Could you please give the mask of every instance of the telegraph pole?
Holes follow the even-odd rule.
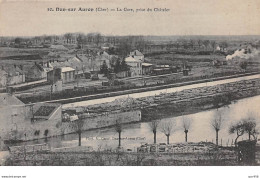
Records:
[[[55,66],[53,69],[52,83],[51,87],[50,100],[52,99],[52,96],[54,83],[55,76],[54,78],[55,74]]]

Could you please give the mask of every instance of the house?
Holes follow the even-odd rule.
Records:
[[[1,111],[0,118],[0,123],[1,121],[0,128],[0,134],[3,139],[12,139],[16,137],[15,132],[16,128],[18,128],[17,123],[17,119],[23,118],[29,114],[29,110],[26,110],[25,108],[25,104],[13,95],[12,95],[8,93],[0,93],[0,113]]]
[[[8,93],[0,93],[0,102],[1,100],[0,104],[0,108],[4,106],[19,105],[24,105],[24,103],[17,98],[15,96]]]
[[[76,57],[69,58],[64,61],[59,62],[60,64],[60,66],[65,67],[71,67],[75,69],[76,71],[76,73],[82,73],[82,70],[83,72],[85,67],[82,60],[83,59],[79,58],[76,54]]]
[[[63,83],[66,83],[75,81],[75,69],[74,69],[71,67],[62,67],[61,70],[61,79]]]
[[[31,140],[40,138],[44,138],[48,136],[54,136],[60,134],[60,128],[58,128],[56,124],[61,123],[61,104],[50,103],[25,104],[14,96],[10,94],[4,93],[0,93],[0,101],[4,101],[0,103],[0,134],[2,139],[8,141]]]
[[[130,56],[126,58],[125,59],[126,64],[130,67],[130,71],[131,77],[140,76],[142,75],[142,61],[134,58],[131,56]]]
[[[4,65],[6,66],[1,66],[0,68],[2,72],[0,73],[1,77],[3,74],[4,78],[2,80],[1,78],[1,83],[2,87],[5,87],[7,85],[13,85],[23,83],[25,82],[25,74],[21,68],[16,65]]]
[[[142,74],[145,75],[151,74],[153,66],[153,64],[147,63],[142,63]]]
[[[62,61],[54,60],[50,60],[48,63],[48,64],[51,68],[70,67],[74,69],[75,69],[75,75],[81,77],[86,77],[86,75],[88,75],[90,70],[89,65],[90,67],[90,61],[86,56],[82,55],[77,55],[74,57],[72,57]]]
[[[77,68],[79,70],[83,70],[84,64],[83,65],[83,61],[80,57],[79,58],[77,54],[75,57],[71,57],[66,59],[60,60],[50,60],[49,62],[49,66],[52,67],[71,67],[75,69]]]
[[[28,71],[26,77],[26,81],[34,81],[44,79],[48,78],[47,77],[47,72],[48,72],[53,69],[51,68],[41,64],[35,63]]]
[[[140,51],[136,50],[132,51],[134,52],[130,52],[130,56],[131,56],[136,59],[141,61],[144,62],[144,56]]]
[[[131,73],[128,71],[121,71],[117,73],[116,74],[117,79],[118,78],[122,78],[129,77]],[[130,74],[129,75],[129,73],[130,73]]]
[[[115,56],[113,55],[108,54],[108,52],[104,51],[100,52],[99,51],[96,61],[100,66],[101,68],[101,66],[104,62],[105,61],[107,66],[109,67],[107,68],[111,68],[111,61],[110,63],[111,59]]]
[[[103,50],[107,50],[111,48],[113,45],[109,43],[103,43],[105,44],[101,45],[101,49]]]
[[[63,82],[61,83],[66,83],[75,81],[75,69],[74,69],[70,67],[58,67],[60,68],[55,68],[47,73],[47,81],[51,83],[55,83],[55,82],[60,80]]]

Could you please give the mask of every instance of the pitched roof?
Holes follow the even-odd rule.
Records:
[[[130,55],[139,56],[143,56],[143,55],[140,51],[136,50],[132,51],[134,52],[130,52]]]
[[[65,72],[74,71],[76,70],[70,67],[61,67],[61,72]]]
[[[67,60],[70,62],[76,62],[81,63],[82,61],[82,59],[81,59],[77,56],[69,59]]]
[[[43,66],[41,66],[41,65],[36,63],[34,66],[36,66],[40,71],[44,71]]]
[[[8,74],[4,69],[3,71],[0,67],[0,75],[1,77]]]
[[[126,58],[125,57],[125,62],[141,62],[141,61],[136,59],[131,56],[130,56]]]
[[[23,75],[24,73],[18,66],[14,65],[5,65],[1,67],[0,68],[6,72],[6,74],[7,72],[9,76],[16,76],[18,72],[19,75]]]
[[[142,63],[142,66],[146,67],[153,66],[153,64],[149,63]]]
[[[24,103],[14,96],[10,94],[6,93],[0,93],[0,102],[1,100],[0,105],[1,106],[16,105],[24,105]]]

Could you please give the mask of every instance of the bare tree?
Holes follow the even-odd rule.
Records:
[[[86,37],[88,43],[91,44],[92,43],[94,38],[94,34],[92,33],[88,33]]]
[[[199,48],[202,46],[203,42],[202,40],[198,39],[197,43],[198,43]]]
[[[175,46],[177,50],[178,51],[180,47],[180,45],[178,41],[177,43],[176,41]]]
[[[235,140],[235,144],[237,147],[237,139],[245,133],[249,134],[248,135],[249,140],[251,140],[251,136],[253,136],[254,140],[257,140],[257,136],[259,133],[256,128],[256,124],[255,117],[253,115],[249,114],[248,118],[244,119],[241,120],[234,124],[230,126],[229,131],[230,134],[236,133],[237,136]]]
[[[244,126],[242,122],[243,121],[240,121],[235,124],[232,124],[229,128],[229,133],[232,134],[236,133],[235,146],[237,146],[237,139],[241,136],[243,135],[245,130],[244,131]]]
[[[208,45],[209,47],[210,41],[209,40],[204,40],[203,43],[207,51]]]
[[[248,135],[249,140],[251,140],[251,137],[252,135],[255,140],[257,139],[256,135],[257,137],[258,131],[256,129],[256,124],[257,126],[256,121],[255,116],[254,116],[251,114],[249,114],[248,118],[242,120],[242,123],[244,127],[244,130]]]
[[[150,122],[149,125],[151,129],[152,133],[153,131],[154,137],[154,143],[156,143],[156,135],[157,131],[160,121],[161,120],[154,120]]]
[[[189,118],[183,118],[182,122],[183,120],[182,126],[184,130],[185,136],[185,142],[189,141],[188,140],[188,132],[190,128],[191,124],[191,119]]]
[[[190,46],[193,50],[194,49],[195,41],[191,39],[190,38],[189,44],[190,42]]]
[[[171,134],[174,132],[175,122],[171,121],[167,121],[169,122],[162,122],[161,125],[161,131],[166,135],[167,139],[167,144],[169,144],[169,139]]]
[[[118,134],[119,137],[118,138],[119,142],[118,147],[121,147],[121,139],[122,125],[121,121],[117,120],[116,119],[115,129]]]
[[[101,34],[100,33],[96,33],[95,36],[95,41],[97,46],[98,46],[102,38]]]
[[[83,33],[79,33],[77,36],[77,40],[76,38],[78,46],[78,48],[79,46],[82,50],[84,45],[85,44],[86,38],[84,34]]]
[[[217,112],[217,114],[213,119],[211,122],[211,126],[212,126],[216,133],[216,144],[218,147],[218,134],[222,126],[223,119],[221,113],[219,112]]]
[[[66,39],[68,45],[69,41],[71,42],[72,34],[71,33],[68,33],[64,34],[64,36]]]
[[[214,53],[215,51],[216,45],[216,41],[212,40],[214,41],[210,41],[211,46],[213,50]]]
[[[71,122],[72,123],[72,127],[74,130],[78,135],[78,139],[79,143],[78,141],[78,146],[81,146],[81,135],[83,130],[84,122],[82,118],[78,118],[78,119]]]

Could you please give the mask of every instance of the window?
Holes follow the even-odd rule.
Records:
[[[67,75],[68,74],[64,73],[65,78],[65,82],[67,79]]]

